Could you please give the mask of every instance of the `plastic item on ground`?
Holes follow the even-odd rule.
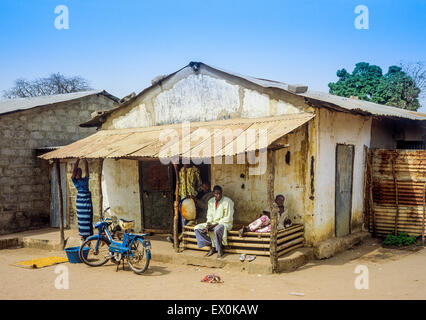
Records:
[[[56,264],[63,263],[68,261],[68,259],[64,257],[50,256],[51,257],[38,258],[26,261],[19,262],[13,265],[16,266],[26,268],[33,268],[31,269],[41,268],[49,266]]]
[[[245,261],[246,255],[247,254],[241,254],[239,259],[240,259],[241,262]]]
[[[256,256],[248,256],[247,260],[250,262],[256,259]]]
[[[71,247],[65,249],[66,255],[67,253],[68,261],[71,263],[82,263],[79,256],[79,251],[80,247]],[[83,251],[84,258],[87,258],[90,247],[85,247],[84,246]]]
[[[223,282],[220,277],[220,276],[213,274],[209,274],[211,275],[206,275],[201,281],[201,282],[212,283],[223,283]]]

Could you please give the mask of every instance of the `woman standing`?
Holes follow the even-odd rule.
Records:
[[[93,209],[92,204],[91,193],[89,189],[89,177],[88,164],[87,159],[84,159],[85,169],[85,176],[86,177],[82,178],[82,170],[78,167],[79,159],[77,159],[74,167],[72,176],[72,180],[77,190],[76,206],[77,212],[79,234],[82,238],[83,242],[89,235],[90,237],[93,233]]]

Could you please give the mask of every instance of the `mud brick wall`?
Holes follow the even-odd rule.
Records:
[[[92,95],[75,100],[63,102],[8,114],[0,115],[0,235],[45,227],[50,225],[50,179],[49,162],[36,158],[36,149],[42,147],[63,146],[85,137],[95,132],[95,128],[82,128],[77,125],[89,120],[92,112],[114,108],[114,102],[102,95]]]

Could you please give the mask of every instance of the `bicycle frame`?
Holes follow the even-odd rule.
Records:
[[[102,213],[101,220],[94,225],[98,230],[98,234],[88,237],[88,239],[97,239],[98,241],[96,242],[95,251],[96,253],[98,251],[100,239],[103,239],[107,241],[109,245],[109,251],[113,253],[118,253],[127,257],[129,256],[133,257],[133,253],[131,249],[133,246],[134,242],[140,239],[142,244],[146,250],[147,258],[150,259],[151,255],[150,250],[151,246],[149,241],[144,239],[145,234],[137,235],[129,233],[126,230],[122,242],[118,242],[113,239],[108,229],[108,226],[104,219],[103,215]],[[103,212],[104,213],[110,208],[108,208]]]

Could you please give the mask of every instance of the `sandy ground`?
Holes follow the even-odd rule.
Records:
[[[334,257],[323,261],[314,261],[292,272],[275,275],[259,275],[224,269],[212,269],[193,266],[168,264],[152,262],[147,272],[142,275],[136,275],[127,267],[116,272],[116,267],[112,263],[96,268],[89,267],[83,264],[60,264],[69,268],[69,289],[55,289],[55,280],[59,274],[55,273],[56,266],[37,269],[26,269],[11,265],[20,261],[54,255],[65,256],[64,252],[57,252],[28,248],[0,250],[0,299],[220,299],[254,299],[258,300],[269,299],[426,299],[426,250],[413,251],[381,248],[379,240],[369,239],[364,243]],[[358,264],[368,267],[368,289],[359,290],[355,289],[355,279],[360,275],[354,272]],[[203,276],[213,272],[221,277],[225,283],[219,284],[200,283]],[[294,295],[294,291],[305,295]]]

